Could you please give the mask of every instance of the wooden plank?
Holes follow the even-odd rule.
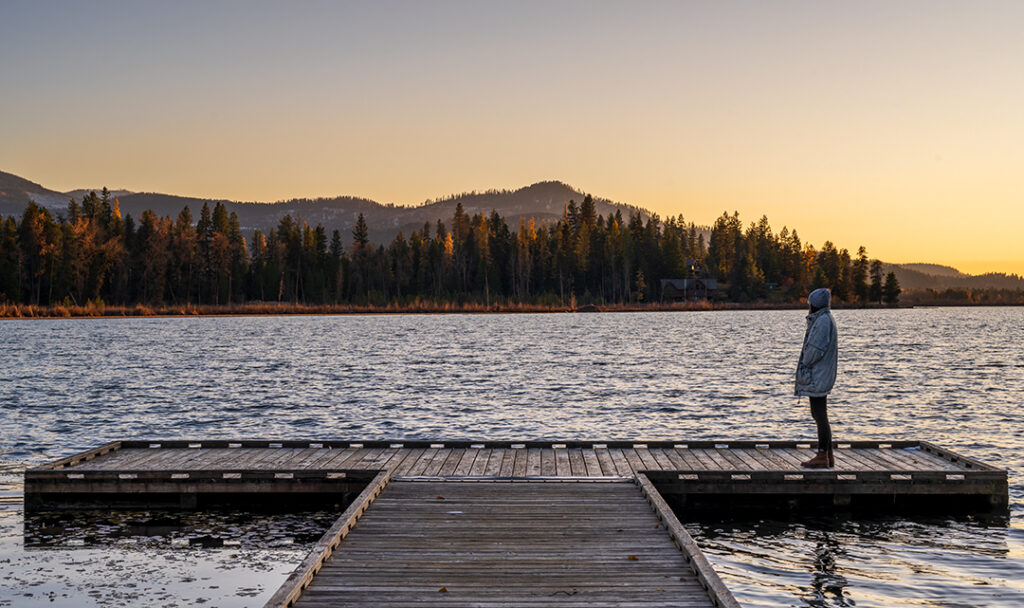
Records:
[[[773,449],[774,453],[777,458],[787,463],[792,470],[797,471],[802,470],[801,463],[815,455],[815,451],[810,449],[785,448]]]
[[[501,450],[502,460],[498,475],[505,477],[510,477],[517,474],[515,469],[517,455],[524,453],[526,451],[522,449],[514,449],[509,448]],[[524,456],[524,469],[525,467],[525,453]]]
[[[578,477],[587,477],[587,470],[583,455],[582,449],[578,448],[567,448],[569,465],[570,471],[570,475]]]
[[[894,464],[881,456],[878,449],[857,449],[854,453],[849,456],[856,458],[870,470],[879,471],[889,471],[897,468]]]
[[[889,468],[886,464],[866,457],[863,450],[855,449],[839,449],[834,451],[838,465],[843,462],[852,469],[857,470],[881,471]]]
[[[360,469],[370,469],[373,462],[384,452],[384,448],[378,447],[360,449],[354,457],[346,461],[345,468]]]
[[[657,470],[672,470],[676,468],[675,465],[669,457],[664,449],[658,448],[651,448],[647,450],[651,456],[656,462]]]
[[[594,448],[593,452],[600,465],[600,469],[603,476],[619,476],[620,474],[611,457],[607,448]]]
[[[412,468],[419,464],[426,448],[416,448],[409,450],[405,450],[406,456],[399,465],[392,468],[392,474],[396,476],[401,475],[408,475]]]
[[[661,470],[661,468],[656,460],[650,452],[649,447],[634,447],[633,451],[635,452],[637,456],[643,464],[642,469],[647,470]]]
[[[703,449],[694,449],[693,452],[699,459],[707,463],[709,470],[730,470],[734,469],[733,465],[721,457],[717,448],[712,447]]]
[[[487,464],[491,454],[492,450],[488,448],[483,448],[478,451],[472,465],[469,470],[468,475],[475,476],[483,476],[487,468]]]
[[[626,458],[622,449],[618,448],[609,449],[608,452],[618,471],[619,475],[626,476],[630,476],[634,474],[634,469]]]
[[[115,467],[120,470],[164,470],[187,469],[215,469],[211,464],[219,459],[230,461],[232,457],[237,458],[239,454],[226,454],[224,450],[219,448],[186,448],[174,451],[177,457],[172,458],[159,454],[162,449],[151,449],[149,454],[135,459],[121,467]],[[247,457],[252,459],[264,452],[260,450],[253,450]]]
[[[465,448],[456,448],[451,450],[443,465],[441,466],[439,474],[447,476],[454,475],[456,470],[467,451]]]
[[[686,448],[675,448],[671,451],[685,463],[685,467],[690,470],[703,470],[706,468],[706,464],[698,458],[693,452],[693,450]]]
[[[439,450],[438,448],[426,448],[420,454],[413,465],[409,467],[405,474],[413,476],[423,475],[426,469]]]
[[[194,453],[199,449],[188,450],[182,449],[171,450],[160,448],[151,448],[145,451],[140,449],[143,454],[138,455],[127,462],[115,463],[118,465],[110,468],[104,464],[97,468],[113,470],[169,470],[185,466],[187,462],[204,460],[203,455]]]
[[[527,454],[525,475],[530,476],[537,476],[541,475],[542,467],[542,456],[540,448],[527,448]]]
[[[747,451],[751,452],[750,460],[756,464],[754,470],[768,471],[791,470],[794,468],[794,464],[781,457],[779,450],[773,449],[755,449]]]
[[[463,454],[457,467],[453,470],[452,475],[461,476],[469,475],[476,457],[481,450],[477,448],[468,448],[463,451]]]
[[[639,471],[646,470],[650,468],[646,465],[633,448],[625,448],[621,450],[623,456],[629,464],[631,469],[635,473]]]
[[[489,476],[497,476],[501,474],[503,464],[507,456],[508,459],[509,476],[511,474],[512,458],[511,450],[507,448],[496,448],[491,450],[487,463],[484,469],[484,475]]]
[[[543,448],[541,451],[541,470],[540,474],[544,476],[553,476],[557,475],[556,463],[554,449],[550,448]]]
[[[352,464],[361,460],[362,448],[344,447],[346,448],[332,449],[333,455],[321,463],[317,468],[324,469],[336,469],[355,468]]]
[[[912,451],[899,449],[875,449],[873,450],[865,450],[864,454],[886,463],[894,470],[949,470],[955,468],[940,459],[932,460],[927,453],[917,450]]]
[[[585,468],[585,476],[595,477],[604,475],[603,471],[594,449],[590,448],[585,448],[581,452],[584,460]]]
[[[135,470],[160,469],[159,462],[166,457],[166,453],[160,448],[138,448],[136,456],[131,460],[129,465],[131,468],[126,470]],[[94,468],[98,468],[102,466],[102,460],[98,457],[93,461],[84,463],[78,467],[83,469]]]
[[[449,448],[441,448],[428,465],[423,474],[429,476],[440,475],[448,459],[453,457],[452,455],[453,449]]]
[[[560,476],[572,476],[568,451],[570,451],[566,448],[554,448],[555,460],[555,475]]]
[[[527,450],[524,448],[510,450],[514,453],[515,461],[512,465],[512,475],[516,477],[523,477],[527,476],[526,469],[528,459],[527,456]],[[538,458],[538,463],[540,466],[540,458]]]
[[[737,454],[737,450],[731,449],[719,449],[717,448],[712,451],[726,462],[734,470],[748,471],[753,470],[753,467],[745,460]]]
[[[403,448],[393,448],[390,457],[379,464],[379,468],[384,469],[388,469],[394,472],[401,464],[404,459],[409,455],[412,450]]]

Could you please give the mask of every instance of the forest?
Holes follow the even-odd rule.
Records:
[[[856,305],[899,302],[900,288],[893,272],[882,277],[882,263],[869,258],[863,246],[853,254],[826,241],[819,249],[801,241],[795,229],[773,231],[766,216],[745,226],[737,213],[723,213],[707,231],[680,216],[663,219],[638,213],[598,215],[591,196],[567,204],[562,219],[540,223],[524,220],[512,227],[497,213],[468,215],[459,204],[450,220],[426,224],[407,235],[400,233],[389,243],[371,243],[362,214],[348,235],[286,215],[273,230],[244,232],[235,213],[228,213],[223,204],[203,205],[196,218],[187,206],[174,217],[160,217],[148,210],[137,219],[120,213],[118,201],[105,190],[70,201],[66,211],[57,214],[30,201],[21,216],[0,218],[0,303],[40,306],[179,305],[230,306],[254,302],[305,305],[348,304],[373,307],[400,306],[421,302],[490,306],[518,303],[552,307],[651,303],[662,300],[661,279],[712,278],[719,284],[708,296],[713,302],[797,303],[814,287],[830,287],[835,302]]]

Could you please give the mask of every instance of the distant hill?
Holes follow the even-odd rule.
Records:
[[[347,239],[359,214],[363,214],[370,230],[370,240],[380,243],[389,241],[401,230],[407,235],[427,223],[434,224],[439,219],[449,225],[457,204],[461,202],[467,214],[499,212],[514,229],[522,218],[534,218],[538,221],[560,218],[569,200],[582,201],[584,193],[560,182],[553,181],[539,183],[512,191],[470,192],[416,205],[382,204],[369,199],[349,196],[312,199],[295,199],[274,203],[262,203],[221,201],[229,210],[237,213],[243,228],[266,231],[275,227],[286,214],[301,218],[312,225],[321,224],[329,231],[339,229]],[[150,193],[128,194],[119,198],[121,211],[137,217],[146,209],[151,209],[159,215],[175,216],[187,204],[195,217],[205,201],[212,205],[217,201]],[[649,212],[603,199],[595,199],[598,213],[605,214],[621,210],[626,218],[632,210],[641,212],[646,218]]]
[[[29,200],[35,200],[38,204],[48,207],[66,207],[69,199],[62,193],[47,189],[39,184],[9,173],[0,172],[0,215],[6,216],[11,215],[16,215],[20,216]]]
[[[311,225],[322,224],[329,232],[338,229],[347,241],[359,213],[363,213],[369,227],[371,240],[380,243],[390,241],[401,229],[406,235],[428,223],[434,225],[439,218],[449,225],[457,204],[461,202],[467,214],[499,212],[514,230],[522,219],[553,220],[561,217],[566,204],[571,200],[581,202],[585,196],[583,192],[558,181],[544,181],[515,190],[496,190],[464,193],[412,205],[383,204],[369,199],[349,196],[311,199],[294,199],[273,203],[245,202],[196,198],[157,193],[134,193],[122,190],[111,192],[118,199],[122,213],[138,218],[148,208],[158,215],[174,217],[187,205],[196,219],[203,204],[223,203],[229,212],[236,211],[244,230],[260,229],[265,232],[275,227],[286,214],[300,217]],[[61,194],[9,173],[0,173],[0,215],[20,215],[30,198],[39,204],[59,212],[63,211],[72,197],[79,201],[90,191],[81,189]],[[631,212],[638,212],[645,218],[651,214],[641,208],[594,197],[597,212],[603,215],[620,211],[627,219]]]
[[[912,264],[884,264],[884,272],[894,271],[902,289],[931,289],[942,290],[951,288],[956,289],[999,289],[1024,290],[1024,278],[1014,274],[994,273],[988,273],[977,275],[970,275],[948,266],[916,263]]]
[[[911,270],[925,274],[940,277],[967,277],[970,276],[953,267],[935,264],[921,263],[909,263],[905,264],[900,264],[899,267],[905,270]]]

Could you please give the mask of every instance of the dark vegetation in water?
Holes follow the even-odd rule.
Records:
[[[107,546],[117,544],[128,544],[153,548],[188,547],[226,547],[259,548],[310,545],[320,538],[338,516],[338,512],[326,511],[288,513],[274,513],[239,511],[202,511],[186,512],[149,510],[129,511],[93,510],[89,511],[56,511],[27,514],[24,521],[25,546],[33,547]]]
[[[76,312],[93,307],[162,307],[163,313],[207,306],[282,304],[365,308],[470,306],[527,307],[573,309],[578,306],[619,306],[662,301],[675,294],[662,288],[664,279],[713,279],[718,285],[697,293],[713,302],[782,304],[799,302],[813,287],[830,286],[837,302],[857,305],[898,302],[900,289],[894,272],[883,276],[883,266],[861,247],[854,255],[827,242],[819,249],[802,242],[795,230],[774,231],[765,217],[745,227],[736,213],[721,215],[708,230],[678,216],[665,219],[633,213],[624,218],[621,209],[602,217],[589,194],[579,205],[570,200],[561,219],[539,223],[523,219],[513,227],[496,211],[469,216],[459,204],[449,222],[428,223],[385,244],[373,244],[361,215],[350,235],[323,229],[287,215],[270,231],[243,231],[237,215],[220,203],[203,206],[196,220],[187,206],[174,219],[146,211],[138,218],[120,214],[118,201],[105,190],[99,196],[93,191],[58,215],[30,201],[19,219],[12,216],[0,220],[0,304],[58,307]]]

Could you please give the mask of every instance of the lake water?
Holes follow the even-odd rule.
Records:
[[[293,518],[195,521],[152,527],[168,515],[146,513],[127,523],[96,513],[88,522],[23,523],[20,502],[22,469],[107,441],[125,438],[435,439],[814,439],[806,401],[792,397],[791,379],[805,324],[801,310],[593,314],[184,318],[0,321],[0,501],[0,606],[179,605],[260,606],[298,561],[315,531]],[[1024,606],[1024,308],[943,308],[939,309],[835,311],[840,333],[840,377],[829,403],[836,439],[926,439],[1010,470],[1011,516],[1008,521],[895,518],[842,521],[823,519],[686,524],[744,606]]]

